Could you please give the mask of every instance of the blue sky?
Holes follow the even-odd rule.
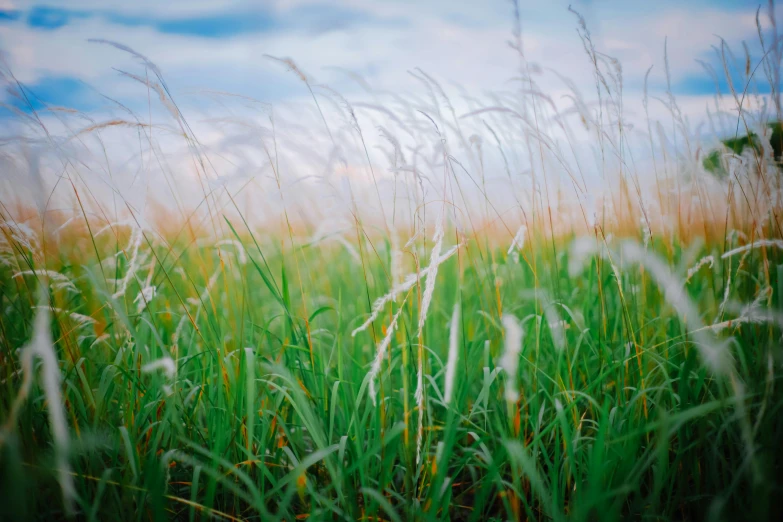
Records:
[[[98,19],[109,25],[116,25],[128,27],[150,27],[159,33],[218,39],[247,34],[271,32],[308,28],[312,31],[339,29],[362,23],[389,24],[395,20],[374,19],[368,12],[359,9],[323,4],[304,5],[282,12],[271,7],[241,7],[223,10],[211,10],[201,13],[189,13],[177,15],[158,14],[154,12],[130,12],[104,7],[92,9],[77,9],[40,4],[24,10],[10,9],[0,12],[0,20],[21,22],[34,29],[52,31],[71,24],[78,24],[87,19]]]
[[[206,89],[224,90],[276,103],[303,96],[303,86],[279,66],[262,55],[291,56],[307,73],[349,95],[360,87],[330,67],[341,67],[360,74],[381,91],[415,88],[415,82],[406,71],[418,67],[445,81],[452,81],[473,92],[503,87],[514,74],[516,59],[506,44],[513,25],[512,4],[506,0],[481,2],[413,1],[317,1],[282,0],[258,3],[239,0],[225,2],[177,1],[100,2],[93,0],[47,3],[0,0],[0,48],[11,71],[24,85],[35,109],[47,104],[93,110],[107,104],[99,92],[131,104],[144,100],[144,91],[121,77],[116,69],[138,71],[138,63],[115,49],[86,42],[90,38],[106,38],[136,49],[158,64],[175,93]],[[705,96],[713,94],[716,85],[695,60],[703,60],[722,72],[712,46],[720,43],[715,34],[727,38],[743,64],[741,42],[746,40],[756,59],[760,56],[753,19],[758,3],[739,0],[697,1],[618,1],[574,0],[573,4],[585,17],[598,48],[622,61],[628,93],[640,92],[644,73],[653,64],[652,90],[664,89],[663,44],[667,37],[673,88],[679,96]],[[568,10],[568,2],[519,2],[526,53],[531,61],[568,75],[589,93],[591,78],[588,64],[576,32],[577,20]],[[6,104],[29,109],[26,101],[6,98]],[[720,88],[729,90],[724,79]]]

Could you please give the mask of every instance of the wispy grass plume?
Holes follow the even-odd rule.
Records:
[[[519,391],[517,381],[517,373],[524,335],[524,330],[516,317],[510,314],[504,314],[502,320],[505,338],[504,345],[504,350],[499,361],[499,366],[504,370],[506,377],[505,381],[504,396],[508,403],[516,402],[519,397]]]
[[[444,402],[447,407],[450,404],[454,387],[454,383],[456,374],[456,369],[459,356],[459,334],[460,312],[460,303],[455,303],[450,323],[449,340],[449,347],[446,367],[444,389]]]

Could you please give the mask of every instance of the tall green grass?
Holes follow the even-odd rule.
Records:
[[[364,270],[343,250],[316,249],[276,250],[273,244],[255,243],[245,230],[246,262],[210,246],[186,249],[176,258],[157,245],[152,280],[159,290],[139,314],[133,300],[144,281],[131,282],[126,296],[114,299],[96,265],[60,269],[75,285],[51,290],[48,301],[53,310],[52,329],[63,376],[62,392],[72,445],[69,458],[79,516],[97,519],[195,518],[212,515],[245,519],[415,519],[611,519],[774,518],[779,515],[781,406],[779,325],[756,320],[725,326],[718,335],[728,343],[741,396],[729,380],[708,370],[685,323],[645,269],[633,264],[615,272],[604,257],[593,258],[579,271],[569,275],[569,249],[529,248],[521,261],[471,241],[441,268],[428,321],[422,334],[426,400],[422,462],[416,466],[416,401],[418,288],[401,297],[369,330],[350,337],[383,284],[368,288],[368,280],[387,281],[384,259],[365,259]],[[37,380],[14,425],[5,427],[2,461],[3,507],[12,519],[63,514],[45,392]],[[768,247],[723,260],[694,274],[684,289],[707,324],[738,317],[737,311],[718,313],[730,273],[729,301],[756,301],[779,311],[780,249]],[[5,417],[20,378],[18,350],[32,335],[35,276],[15,276],[3,269],[3,368]],[[525,333],[519,364],[519,400],[508,404],[504,398],[505,377],[497,364],[504,342],[500,316],[517,316]],[[378,376],[378,406],[369,400],[367,374],[376,344],[400,305],[399,323]],[[452,401],[442,404],[451,319],[457,302],[458,361]],[[679,279],[701,252],[675,250],[670,257]],[[174,361],[174,371],[148,366],[167,357]],[[75,320],[65,309],[91,316],[96,324]],[[389,243],[374,246],[388,255]],[[121,253],[119,271],[128,263]]]

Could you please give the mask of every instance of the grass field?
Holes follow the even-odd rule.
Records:
[[[363,251],[361,264],[340,248],[281,248],[237,232],[243,242],[178,250],[131,242],[112,270],[73,265],[61,258],[48,300],[38,301],[34,256],[18,255],[22,276],[3,269],[3,369],[4,387],[3,504],[20,518],[64,512],[57,479],[57,440],[49,401],[58,395],[68,429],[70,474],[59,479],[74,488],[74,510],[93,518],[202,517],[352,519],[554,519],[699,518],[708,513],[773,520],[779,512],[781,414],[779,327],[765,320],[767,307],[779,310],[780,244],[720,259],[721,246],[687,252],[654,239],[646,253],[638,243],[613,239],[603,256],[590,256],[580,268],[576,252],[533,236],[517,258],[472,239],[441,265],[425,328],[417,331],[425,281],[397,294],[370,328],[351,336],[389,281],[390,242],[380,239],[373,244],[381,260]],[[24,359],[15,349],[29,342],[46,344],[49,306],[57,366],[43,358],[39,382],[26,389]],[[505,348],[502,318],[517,317],[523,333],[516,386],[497,364]],[[671,276],[680,285],[697,258],[710,253],[715,257],[692,275],[685,286],[669,290],[649,262],[678,267]],[[377,405],[369,396],[368,367],[383,336],[391,337],[377,376]],[[734,359],[713,372],[697,347],[728,351]],[[102,234],[95,243],[105,262],[122,244]],[[450,345],[456,349],[450,402],[444,401]],[[134,254],[139,267],[123,295],[117,295]],[[418,365],[423,365],[423,408],[416,405]],[[732,311],[723,301],[753,302],[753,308]],[[45,381],[60,370],[63,382],[49,390]],[[10,422],[11,401],[26,401]],[[43,329],[33,327],[35,314],[44,318]],[[417,431],[421,429],[421,455],[417,461]],[[158,289],[144,295],[145,279]],[[120,281],[107,283],[106,272],[113,272]],[[699,315],[685,319],[684,305]],[[645,263],[633,260],[640,249]]]
[[[69,176],[80,211],[57,220],[3,198],[0,243],[0,519],[191,520],[211,518],[237,520],[781,520],[783,485],[783,353],[783,247],[780,163],[760,146],[720,153],[743,162],[724,162],[724,180],[660,152],[658,196],[648,196],[636,173],[620,170],[609,207],[569,209],[582,218],[559,219],[543,199],[529,198],[514,220],[500,215],[478,183],[468,185],[442,146],[443,165],[432,177],[442,189],[434,203],[419,201],[402,225],[354,211],[337,242],[314,236],[315,224],[297,222],[286,213],[274,227],[258,227],[235,203],[229,213],[210,206],[209,226],[194,229],[190,220],[159,220],[160,232],[140,225],[132,210],[99,219]],[[593,121],[601,150],[610,153],[617,135],[622,160],[624,134],[603,117]],[[485,195],[471,211],[454,195],[464,189]],[[689,186],[661,197],[660,187],[687,178]],[[747,110],[740,119],[766,122],[774,115]],[[608,86],[607,108],[619,110]],[[532,96],[532,111],[547,104]]]

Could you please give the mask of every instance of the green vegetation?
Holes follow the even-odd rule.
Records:
[[[753,248],[721,260],[717,246],[699,252],[716,256],[692,273],[684,287],[703,324],[719,326],[689,332],[672,293],[662,292],[657,275],[632,260],[619,239],[610,240],[606,252],[578,267],[578,253],[534,235],[517,258],[474,238],[441,266],[428,319],[421,338],[417,337],[418,310],[424,283],[401,294],[366,332],[350,334],[367,316],[371,302],[390,288],[391,244],[385,237],[363,245],[359,264],[342,248],[274,246],[231,223],[243,245],[162,244],[145,235],[134,255],[134,237],[93,238],[102,258],[79,266],[63,254],[55,268],[69,279],[49,279],[53,335],[62,375],[62,391],[71,445],[68,457],[79,519],[197,519],[209,516],[242,519],[382,520],[635,519],[779,519],[783,422],[779,326],[760,310],[779,310],[782,261],[779,247]],[[6,424],[21,384],[18,348],[31,340],[37,294],[45,278],[14,272],[38,269],[38,254],[25,249],[6,226],[5,235],[17,253],[1,271],[2,395],[0,410],[6,430],[2,447],[0,501],[8,519],[49,518],[64,514],[55,467],[47,398],[38,378],[12,426]],[[521,388],[518,402],[504,400],[505,374],[496,365],[504,342],[502,315],[517,316],[525,332],[517,382]],[[377,406],[369,399],[367,374],[377,344],[400,306],[399,324],[379,373]],[[699,256],[656,239],[645,255],[671,264],[680,283]],[[458,356],[453,400],[445,407],[442,398],[453,304],[459,305]],[[709,370],[695,343],[699,334],[726,341],[733,360],[720,374]],[[419,354],[425,364],[422,463],[416,464],[416,373]],[[407,249],[426,263],[431,242],[424,237]],[[132,273],[125,295],[114,297],[128,273]],[[734,310],[734,302],[756,305]],[[108,261],[118,251],[116,269]]]
[[[703,160],[703,167],[709,172],[720,177],[724,178],[728,175],[726,169],[721,161],[721,156],[726,152],[740,155],[747,149],[751,149],[755,156],[761,155],[763,150],[760,139],[756,133],[752,132],[739,137],[727,139],[720,141],[727,151],[716,149],[709,152]],[[771,132],[769,139],[773,157],[779,162],[783,157],[783,124],[780,122],[774,122],[767,125]]]

